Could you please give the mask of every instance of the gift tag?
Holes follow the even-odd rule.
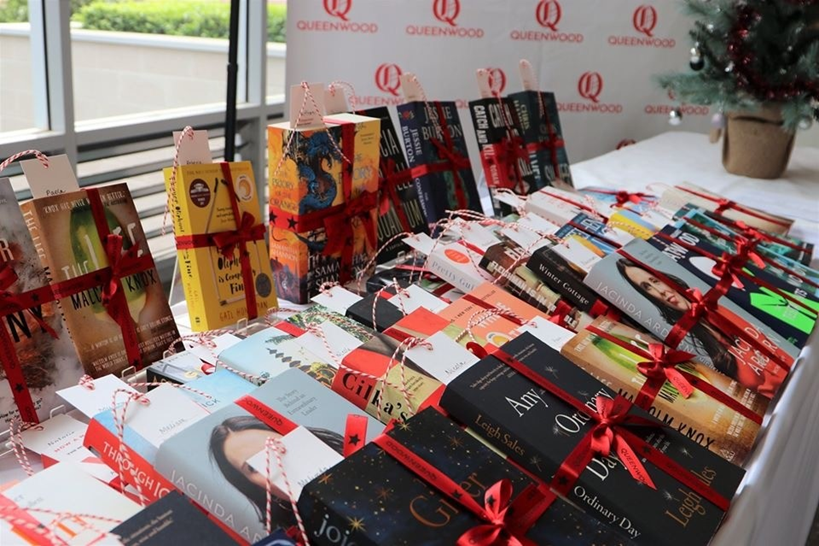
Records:
[[[510,206],[511,207],[516,210],[524,206],[524,200],[518,196],[508,192],[503,192],[495,195],[494,198],[500,202]]]
[[[489,248],[499,242],[499,239],[495,236],[493,232],[486,227],[472,222],[458,225],[459,231],[464,240],[485,252]]]
[[[523,89],[526,91],[537,91],[539,86],[531,64],[527,59],[521,59],[519,62],[519,72]]]
[[[559,352],[564,344],[568,342],[575,334],[573,332],[555,324],[544,318],[539,316],[533,318],[530,322],[516,329],[517,335],[529,332],[541,341]]]
[[[338,363],[342,361],[345,356],[355,349],[362,345],[361,341],[330,321],[321,324],[319,327],[323,333],[325,338],[324,341],[310,331],[298,337],[294,341],[327,363],[338,368]],[[332,349],[332,353],[328,350],[327,345]]]
[[[471,250],[459,244],[439,245],[430,256],[428,269],[442,279],[462,291],[468,293],[484,282],[493,280],[489,274],[478,268],[476,264],[480,263],[481,257]]]
[[[490,82],[490,74],[488,70],[484,68],[476,70],[476,76],[478,88],[481,98],[492,98],[492,92]]]
[[[531,253],[540,248],[551,244],[551,240],[545,237],[545,235],[557,233],[559,227],[534,214],[527,214],[523,216],[514,224],[517,228],[509,227],[505,227],[501,229],[501,234],[509,239],[518,245],[527,252]]]
[[[402,309],[408,314],[422,307],[434,313],[438,312],[448,305],[448,304],[437,297],[421,288],[420,286],[414,284],[400,291],[388,301],[396,305],[400,309]]]
[[[432,345],[432,350],[424,346],[416,346],[406,351],[407,357],[437,380],[446,385],[479,360],[475,355],[457,343],[444,332],[439,332],[427,338],[426,342]]]
[[[92,418],[99,413],[111,410],[114,392],[120,389],[133,393],[138,392],[116,376],[108,375],[93,381],[94,386],[93,390],[80,385],[57,391],[58,395],[86,416]],[[118,404],[125,401],[125,396],[118,397]]]
[[[208,346],[191,341],[186,341],[187,351],[200,359],[204,362],[211,364],[215,366],[217,362],[219,354],[226,349],[240,342],[241,338],[229,333],[225,333],[213,339],[214,347]]]
[[[77,191],[80,189],[76,176],[71,166],[67,155],[49,156],[47,169],[38,159],[25,160],[20,162],[22,169],[29,184],[33,198],[38,198]]]
[[[363,298],[340,286],[334,286],[328,290],[313,297],[311,300],[341,315],[345,315],[348,308],[359,301]]]
[[[213,162],[212,155],[209,146],[208,132],[205,130],[194,130],[191,136],[185,136],[179,147],[178,160],[178,165],[203,164],[208,164]],[[174,131],[173,134],[174,143],[178,143],[183,131]]]
[[[303,488],[317,476],[342,461],[343,457],[319,439],[304,427],[300,426],[279,439],[285,450],[281,458],[281,469],[278,463],[276,454],[272,448],[268,456],[267,450],[261,451],[247,460],[247,464],[254,470],[263,476],[267,474],[269,458],[270,482],[281,491],[286,492],[285,473],[292,490],[293,496],[298,499]]]
[[[348,112],[349,108],[343,91],[340,87],[330,84],[327,89],[324,90],[324,99],[326,115],[330,115]]]
[[[402,92],[406,102],[413,102],[425,100],[423,90],[417,78],[413,73],[408,73],[401,74],[400,79]]]
[[[403,242],[413,249],[427,256],[431,253],[435,245],[435,241],[428,235],[424,233],[419,233],[403,239]]]
[[[554,245],[553,249],[556,253],[565,259],[571,264],[585,272],[589,272],[593,266],[601,260],[601,257],[596,254],[584,245],[584,241],[581,237],[571,236],[565,240],[563,244]]]
[[[134,402],[129,405],[125,419],[125,424],[157,448],[167,439],[210,413],[190,398],[169,385],[162,385],[144,395],[150,400],[150,404],[144,405]]]
[[[290,125],[291,129],[306,129],[311,128],[324,127],[323,117],[325,112],[324,103],[324,87],[322,83],[312,83],[308,85],[309,92],[301,85],[295,85],[291,86],[290,100]]]

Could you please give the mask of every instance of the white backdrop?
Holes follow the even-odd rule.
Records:
[[[415,72],[430,99],[457,100],[462,106],[479,97],[475,76],[477,68],[492,68],[505,84],[505,93],[521,90],[517,66],[521,57],[531,60],[543,89],[556,92],[570,161],[576,162],[613,150],[624,139],[640,140],[674,128],[668,124],[668,111],[677,104],[651,80],[655,73],[687,69],[691,44],[687,32],[692,23],[680,11],[680,2],[669,0],[297,0],[288,2],[288,26],[287,85],[306,80],[313,82],[348,81],[355,87],[359,108],[402,103],[398,77],[401,72]],[[680,129],[705,132],[711,124],[707,107],[684,105],[684,119]],[[477,149],[467,109],[460,112],[468,138],[473,164],[477,166]]]

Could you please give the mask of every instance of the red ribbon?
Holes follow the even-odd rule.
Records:
[[[380,209],[380,215],[385,215],[389,207],[389,202],[391,201],[404,231],[412,232],[413,230],[403,206],[403,202],[398,192],[398,186],[409,182],[413,180],[411,171],[407,169],[399,171],[396,162],[391,158],[386,158],[382,157],[379,166],[380,173],[379,182],[379,191],[381,198]]]
[[[469,208],[469,204],[466,197],[465,188],[466,184],[461,176],[460,171],[464,169],[470,169],[471,165],[468,158],[456,151],[452,137],[449,130],[440,101],[434,103],[436,109],[438,121],[444,142],[432,137],[429,141],[434,145],[438,152],[440,158],[445,161],[440,165],[445,165],[447,170],[451,171],[453,175],[453,182],[458,208],[463,209]]]
[[[629,202],[631,203],[638,204],[650,196],[642,192],[636,192],[632,193],[625,190],[615,190],[593,189],[595,190],[588,190],[593,193],[597,193],[615,196],[616,204],[612,206],[622,207]]]
[[[609,219],[596,210],[589,206],[581,203],[576,202],[566,197],[548,192],[549,191],[542,190],[542,193],[550,197],[569,204],[589,213],[593,216],[601,218],[603,223],[607,223]]]
[[[630,402],[621,396],[611,399],[599,396],[595,400],[595,410],[591,408],[560,387],[536,372],[517,359],[501,349],[496,349],[492,355],[537,385],[592,419],[596,423],[563,462],[551,481],[551,487],[561,495],[568,496],[575,483],[595,455],[609,456],[613,451],[635,480],[649,487],[657,489],[640,460],[647,460],[673,478],[724,511],[728,509],[729,501],[672,459],[627,429],[632,426],[662,428],[663,424],[658,421],[629,413],[632,406]]]
[[[736,229],[741,235],[747,239],[761,242],[772,243],[784,246],[800,252],[808,252],[807,248],[793,243],[787,240],[754,228],[741,221],[733,221],[722,216],[717,220],[729,227]]]
[[[559,326],[573,330],[575,328],[568,324],[566,320],[574,309],[573,307],[562,300],[558,300],[555,304],[555,308],[548,318],[549,321]]]
[[[557,150],[566,146],[563,139],[558,139],[556,134],[543,98],[541,93],[537,92],[540,103],[542,107],[544,120],[548,133],[548,141],[538,141],[533,143],[527,144],[526,149],[531,154],[535,154],[542,149],[548,149],[550,152],[551,163],[555,174],[555,179],[560,179],[560,165]]]
[[[486,167],[487,175],[494,168],[498,176],[487,176],[487,181],[490,187],[504,188],[514,191],[521,196],[526,193],[524,185],[524,176],[520,167],[520,161],[529,161],[529,155],[522,138],[515,136],[510,136],[497,143],[487,145],[482,148],[481,155]]]
[[[635,405],[645,410],[649,410],[666,381],[670,382],[680,393],[683,397],[688,398],[695,388],[757,424],[761,425],[762,417],[731,396],[691,373],[675,367],[679,364],[687,362],[693,358],[693,354],[681,351],[667,349],[665,345],[658,343],[650,343],[648,352],[637,345],[621,339],[593,325],[589,325],[586,329],[593,334],[615,344],[628,351],[647,360],[638,364],[638,371],[646,377],[646,381],[635,397]]]
[[[551,504],[555,499],[555,495],[545,489],[531,485],[525,489],[512,501],[512,486],[508,479],[504,479],[489,487],[485,493],[484,506],[480,505],[474,498],[457,483],[393,437],[383,433],[373,440],[380,448],[450,500],[460,505],[484,522],[466,531],[456,542],[456,546],[537,546],[534,542],[524,536],[537,519]]]
[[[676,189],[680,190],[712,202],[717,204],[715,211],[717,214],[721,214],[727,210],[736,210],[749,216],[763,220],[783,227],[787,229],[791,227],[791,223],[783,221],[773,217],[764,214],[758,211],[745,207],[725,198],[720,198],[706,194],[681,186],[675,186]]]
[[[242,215],[241,220],[237,229],[233,231],[222,232],[212,235],[213,244],[222,254],[225,258],[230,259],[233,255],[236,248],[240,247],[241,243],[262,240],[264,239],[266,228],[262,223],[256,224],[255,217],[250,213],[246,211]]]
[[[366,438],[368,426],[368,419],[366,416],[357,414],[348,414],[346,421],[343,449],[343,456],[346,458],[363,448],[366,442]]]

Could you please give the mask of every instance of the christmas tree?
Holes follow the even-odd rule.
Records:
[[[659,76],[660,85],[671,92],[682,102],[713,106],[722,111],[757,110],[763,105],[781,107],[784,129],[809,128],[813,118],[819,119],[819,0],[685,0],[687,11],[697,20],[690,34],[693,40],[689,72]]]

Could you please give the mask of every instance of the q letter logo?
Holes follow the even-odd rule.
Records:
[[[499,68],[486,68],[489,76],[489,86],[491,91],[496,94],[502,94],[505,89],[506,83],[506,76],[503,70]]]
[[[562,16],[562,9],[557,0],[541,0],[538,4],[536,10],[536,18],[538,22],[542,27],[547,28],[553,32],[558,32],[557,26]]]
[[[381,91],[395,96],[399,96],[400,83],[400,79],[402,72],[399,66],[395,64],[385,64],[380,64],[375,73],[375,83],[377,88]]]
[[[599,97],[603,88],[603,77],[597,72],[585,72],[580,78],[578,82],[578,92],[581,97],[595,103],[599,103]]]
[[[352,0],[323,0],[323,5],[326,12],[331,16],[336,17],[344,21],[348,21],[347,16],[351,9],[352,5]]]
[[[434,0],[433,9],[433,13],[436,19],[453,27],[457,26],[455,20],[458,16],[461,9],[460,0]]]
[[[653,37],[653,32],[657,24],[657,11],[653,6],[647,5],[642,5],[635,10],[633,17],[633,24],[635,29],[639,32],[649,37]]]

